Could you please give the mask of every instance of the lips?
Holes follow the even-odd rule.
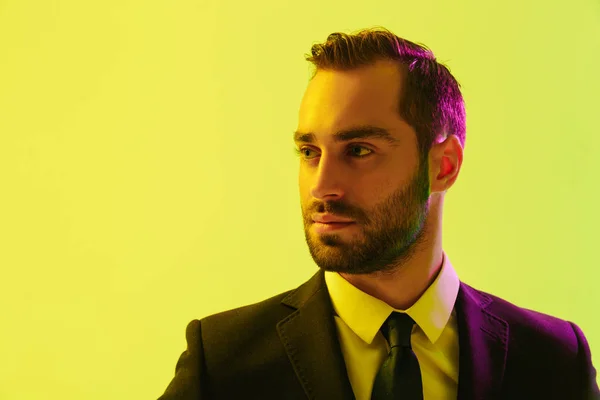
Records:
[[[312,219],[315,222],[324,223],[322,224],[339,223],[350,223],[354,222],[354,221],[337,217],[333,215],[329,214],[313,214]]]
[[[314,231],[318,234],[324,234],[326,233],[342,231],[346,229],[351,229],[351,225],[354,225],[354,222],[345,222],[341,223],[339,222],[335,222],[325,223],[315,222],[312,227]]]

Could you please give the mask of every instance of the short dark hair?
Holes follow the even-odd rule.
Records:
[[[427,160],[430,149],[436,140],[447,135],[456,135],[464,150],[466,137],[466,116],[463,98],[460,89],[460,85],[450,72],[449,68],[437,61],[432,51],[423,45],[417,44],[397,36],[385,28],[377,27],[358,31],[355,35],[336,32],[329,35],[325,43],[314,44],[311,49],[312,55],[305,54],[306,60],[311,62],[316,66],[311,81],[319,70],[332,70],[345,71],[373,64],[380,60],[390,60],[397,61],[404,80],[403,89],[400,94],[399,115],[417,131],[417,139],[421,160]]]

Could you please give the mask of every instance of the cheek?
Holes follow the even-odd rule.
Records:
[[[309,189],[309,183],[305,180],[301,178],[300,178],[298,182],[298,186],[300,195],[301,195],[301,199],[304,199],[308,193]]]
[[[310,186],[307,182],[303,181],[300,181],[298,186],[300,201],[302,208],[304,212],[309,205],[312,199],[311,200],[310,191]]]

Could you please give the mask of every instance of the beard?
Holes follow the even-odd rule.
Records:
[[[371,274],[375,273],[392,274],[413,257],[416,251],[423,246],[428,235],[426,222],[429,211],[429,180],[427,164],[420,160],[417,170],[407,185],[397,190],[365,214],[369,216],[369,221],[354,218],[354,223],[337,231],[318,233],[311,229],[313,221],[305,222],[305,238],[311,255],[318,267],[326,271],[350,274]],[[350,217],[343,205],[336,203],[327,203],[323,212]]]

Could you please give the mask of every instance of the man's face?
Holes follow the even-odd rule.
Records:
[[[316,138],[313,143],[295,143],[300,151],[299,186],[305,234],[310,253],[317,265],[324,270],[352,274],[364,274],[391,270],[411,257],[416,244],[427,237],[424,227],[429,208],[429,175],[428,160],[419,161],[415,130],[398,116],[398,92],[401,76],[396,66],[388,62],[380,62],[375,65],[349,72],[319,71],[309,84],[300,106],[298,131],[315,133]],[[339,142],[333,141],[333,133],[357,125],[372,125],[386,129],[397,139],[397,144],[390,144],[380,138],[365,138]],[[340,218],[354,220],[354,224],[329,232],[318,232],[311,216],[315,213],[330,213]]]

